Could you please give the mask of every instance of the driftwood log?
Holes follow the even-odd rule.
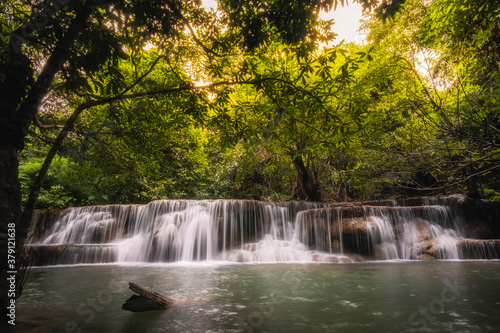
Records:
[[[151,292],[134,283],[129,282],[129,288],[133,291],[140,295],[133,295],[122,305],[122,309],[134,312],[140,312],[154,310],[165,309],[173,305],[175,302],[174,300],[167,297],[161,295],[155,292]]]

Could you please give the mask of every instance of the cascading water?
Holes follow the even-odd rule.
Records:
[[[64,211],[51,228],[37,241],[32,242],[31,247],[40,251],[43,264],[65,264],[109,262],[156,262],[218,260],[241,261],[274,261],[307,260],[306,247],[294,240],[294,220],[298,211],[316,208],[321,204],[299,202],[283,204],[275,204],[253,201],[220,200],[216,201],[195,201],[174,200],[170,201],[156,201],[144,206],[126,205],[73,208]]]
[[[460,219],[456,217],[448,207],[442,206],[400,207],[386,207],[358,206],[356,207],[342,207],[324,208],[302,212],[297,222],[297,238],[303,243],[320,251],[327,252],[337,251],[341,252],[360,253],[371,259],[385,260],[392,259],[427,259],[431,257],[438,259],[460,259],[457,243],[459,239],[464,239],[461,232]]]
[[[388,208],[372,207],[366,208],[367,214],[374,220],[373,229],[381,238],[371,237],[375,245],[380,238],[381,259],[392,259],[396,258],[407,259],[419,259],[426,255],[431,255],[439,259],[460,259],[456,243],[459,239],[464,238],[460,230],[462,229],[461,220],[454,214],[449,206],[432,205],[419,207],[397,207]]]
[[[35,265],[116,262],[152,262],[197,261],[275,262],[288,261],[350,262],[359,260],[422,259],[499,258],[498,241],[471,241],[464,237],[464,221],[459,211],[435,202],[428,202],[429,206],[411,207],[402,207],[394,205],[384,207],[355,205],[331,206],[315,203],[294,202],[276,203],[242,200],[193,201],[189,200],[154,201],[147,205],[119,205],[73,208],[63,211],[53,225],[34,237],[30,246],[35,251]]]

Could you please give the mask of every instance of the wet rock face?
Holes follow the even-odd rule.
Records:
[[[413,247],[411,255],[412,255],[412,258],[423,260],[435,260],[437,255],[437,250],[438,246],[436,244],[428,223],[421,220],[417,220],[416,224],[418,232],[417,239]]]
[[[371,251],[371,246],[370,246],[368,230],[373,224],[371,217],[367,216],[368,217],[361,217],[343,218],[341,223],[342,233],[342,241],[344,250],[350,252],[356,253],[362,255],[368,256]]]
[[[36,242],[43,238],[55,222],[60,216],[61,210],[34,210],[33,217],[32,226],[30,230],[29,238],[31,242]]]
[[[467,238],[480,239],[500,239],[500,201],[468,200],[459,206],[462,211],[465,222],[465,235]]]
[[[66,264],[77,264],[86,263],[97,258],[102,263],[115,262],[117,258],[117,250],[115,246],[111,245],[51,245],[45,246],[35,245],[31,245],[27,247],[31,253],[32,261],[33,266]]]
[[[325,208],[309,210],[304,212],[297,223],[299,240],[310,248],[318,251],[331,252],[337,252],[346,251],[366,255],[370,253],[368,238],[368,230],[373,223],[370,218],[366,216],[362,207],[336,207],[334,208]]]
[[[381,260],[396,259],[398,258],[396,245],[391,243],[377,243],[373,248],[371,253],[370,254],[369,258],[372,260]]]
[[[422,254],[416,257],[418,258],[415,259],[426,261],[432,261],[436,259],[435,256],[430,255],[426,254]]]
[[[94,243],[108,243],[116,239],[122,238],[125,233],[125,230],[122,225],[119,221],[114,220],[107,223],[97,223],[94,227],[92,231],[93,233],[92,237],[94,238]]]
[[[344,234],[357,234],[361,235],[363,234],[367,234],[369,226],[373,226],[373,222],[371,217],[369,216],[365,216],[367,217],[360,217],[346,218],[342,219],[342,230]]]

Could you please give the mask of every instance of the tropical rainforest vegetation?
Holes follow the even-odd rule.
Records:
[[[24,202],[50,148],[73,110],[86,101],[110,98],[122,94],[144,92],[180,87],[185,89],[140,98],[118,99],[85,110],[75,121],[48,172],[37,206],[50,208],[101,203],[136,202],[176,198],[246,198],[268,200],[336,200],[392,198],[398,196],[466,192],[473,196],[498,196],[498,114],[499,6],[493,1],[407,1],[401,10],[383,11],[383,7],[366,13],[363,27],[368,37],[363,45],[335,43],[329,22],[320,22],[291,31],[286,12],[276,12],[280,1],[265,3],[250,1],[221,3],[226,10],[212,13],[198,3],[177,4],[166,2],[161,15],[182,15],[181,31],[140,21],[125,3],[103,8],[72,57],[54,79],[28,132],[21,155],[19,174]],[[40,39],[55,38],[54,27],[44,27],[37,34],[48,34],[22,46],[40,61],[50,52]],[[305,13],[306,6],[333,10],[333,1],[323,3],[313,1],[296,3],[305,7],[303,17],[297,13],[297,20],[310,20]],[[260,23],[245,22],[242,9],[254,10],[270,6],[268,15],[254,13]],[[36,7],[19,4],[9,9],[36,13]]]
[[[418,195],[464,193],[472,197],[500,198],[500,7],[497,0],[354,0],[364,6],[364,44],[340,43],[331,29],[333,21],[320,21],[318,14],[348,3],[343,0],[218,0],[218,12],[207,8],[198,0],[39,1],[9,0],[0,3],[0,92],[0,196],[1,232],[5,234],[9,223],[17,224],[20,247],[33,209],[109,203],[141,203],[159,199],[207,199],[228,198],[326,201],[379,199]]]

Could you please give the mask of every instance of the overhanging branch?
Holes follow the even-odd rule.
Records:
[[[179,19],[186,25],[192,36],[194,41],[198,45],[208,54],[212,54],[216,56],[220,56],[219,54],[204,45],[198,38],[194,30],[187,19],[185,17],[180,11],[172,2],[167,0],[165,2],[167,5],[173,12],[176,16]]]

